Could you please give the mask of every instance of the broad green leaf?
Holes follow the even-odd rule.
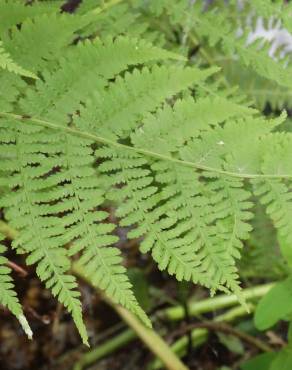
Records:
[[[269,370],[272,362],[276,357],[276,353],[272,352],[268,353],[261,354],[249,360],[243,364],[241,366],[241,370]]]
[[[271,327],[275,324],[280,320],[285,319],[288,315],[292,313],[292,279],[291,278],[279,283],[272,288],[261,300],[257,306],[254,319],[255,325],[259,330],[265,330]]]
[[[276,357],[272,362],[271,367],[270,365],[269,370],[291,370],[292,368],[292,348],[288,347],[278,353]],[[260,367],[258,370],[261,369]]]
[[[222,333],[218,333],[218,337],[221,343],[230,351],[234,353],[242,355],[243,353],[244,355],[244,347],[242,341],[237,337],[231,335],[227,335]]]

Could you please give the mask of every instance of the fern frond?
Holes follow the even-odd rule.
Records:
[[[44,14],[56,13],[59,11],[63,1],[54,1],[38,2],[31,5],[26,5],[24,1],[18,0],[0,0],[0,34],[21,23],[27,19],[35,17]]]
[[[159,150],[159,152],[168,154],[181,148],[187,142],[197,137],[203,132],[209,131],[228,119],[234,117],[247,116],[254,113],[254,110],[244,107],[224,98],[215,96],[215,98],[206,97],[195,100],[190,97],[176,101],[173,107],[167,104],[155,114],[148,114],[144,120],[143,125],[132,134],[131,138],[134,145],[141,148],[146,148],[150,150]],[[211,105],[213,109],[208,109]]]
[[[226,240],[228,240],[225,246],[225,252],[235,258],[240,258],[240,250],[243,246],[242,241],[249,238],[252,228],[249,222],[252,219],[253,215],[251,211],[253,204],[250,200],[251,196],[250,192],[244,188],[244,183],[242,179],[236,178],[230,178],[225,176],[205,173],[205,177],[213,179],[208,185],[212,191],[218,194],[217,206],[221,211],[220,219],[223,221],[219,221],[223,233],[226,232]]]
[[[267,213],[271,217],[275,227],[279,229],[279,233],[284,240],[291,241],[291,234],[290,229],[291,225],[292,205],[291,201],[292,197],[289,180],[285,181],[278,179],[267,179],[263,180],[254,181],[255,195],[260,196],[261,202],[265,205]],[[263,146],[269,149],[265,151],[264,159],[262,165],[262,169],[264,173],[276,173],[280,175],[283,173],[291,172],[292,168],[290,159],[292,154],[291,149],[291,134],[278,133],[269,136],[263,141]]]
[[[6,247],[1,243],[3,241],[3,237],[0,233],[0,304],[8,308],[16,317],[19,321],[21,325],[30,340],[32,337],[32,332],[27,321],[25,317],[20,303],[14,290],[14,286],[12,278],[10,275],[11,269],[6,265],[8,261],[6,257],[2,254],[6,251]]]
[[[110,174],[108,181],[113,185],[122,183],[126,184],[115,191],[119,199],[125,199],[124,205],[117,211],[117,215],[122,218],[121,226],[137,225],[128,237],[146,236],[141,245],[141,251],[152,251],[153,257],[162,269],[166,268],[179,279],[186,279],[200,282],[213,290],[227,288],[234,291],[239,295],[238,278],[234,258],[237,254],[236,250],[241,246],[239,240],[245,238],[249,231],[246,222],[250,216],[248,212],[249,204],[246,200],[249,194],[236,189],[242,183],[236,182],[218,193],[210,188],[210,195],[202,191],[202,197],[198,193],[192,194],[193,179],[189,179],[190,171],[184,172],[191,184],[181,186],[179,191],[175,185],[174,191],[166,192],[167,196],[155,185],[151,170],[159,171],[151,165],[151,151],[144,150],[113,142],[113,149],[104,148],[97,151],[98,158],[110,158],[100,165],[100,170]],[[257,145],[260,137],[270,132],[283,118],[271,122],[258,119],[249,119],[226,124],[200,134],[200,139],[193,139],[188,148],[197,140],[202,140],[207,133],[212,139],[216,148],[224,147],[212,165],[221,173],[230,165],[238,177],[245,177],[237,162],[244,161],[249,165],[246,169],[252,172],[257,171],[260,164],[262,146]],[[61,185],[65,179],[70,183],[68,195],[75,195],[68,203],[48,207],[44,205],[45,215],[49,212],[71,211],[75,196],[86,203],[89,192],[83,194],[84,188],[82,183],[72,190],[76,176],[84,176],[81,168],[76,168],[77,172],[69,176],[69,171],[60,173],[42,180],[43,186]],[[68,226],[73,225],[73,234],[62,243],[67,242],[76,236],[86,253],[92,256],[92,245],[87,251],[83,244],[88,242],[84,231],[80,232],[87,223],[82,217],[82,226],[78,226],[79,216],[88,213],[89,220],[103,220],[98,211],[94,217],[89,208],[97,205],[88,201],[88,208],[76,207],[78,219],[73,212],[63,224]],[[95,137],[97,142],[111,142],[94,135],[65,127],[63,133],[88,137],[87,146]],[[64,190],[57,186],[54,196],[40,193],[41,198],[35,197],[37,202],[47,203],[53,199],[57,202]],[[197,239],[193,239],[198,233],[191,232],[195,214],[200,221],[199,226],[201,242],[197,243]],[[185,199],[198,212],[185,216]],[[41,120],[30,120],[54,129],[63,127]],[[80,142],[78,138],[78,158],[68,161],[82,165],[81,158]],[[170,163],[185,163],[154,153],[153,158],[163,158]],[[36,171],[37,176],[46,173],[51,167],[40,166]],[[180,191],[183,195],[176,209],[176,203],[172,204],[172,200]],[[234,138],[234,131],[248,133],[243,141],[243,134],[238,138],[240,145]],[[72,143],[66,149],[56,146],[52,147],[56,154],[73,147]],[[197,245],[200,251],[198,260],[190,245]],[[224,253],[227,239],[231,237],[231,245],[227,249],[231,254]],[[193,167],[201,168],[199,159],[195,157]],[[227,192],[231,198],[225,202],[221,195]],[[238,202],[232,201],[233,190],[239,198]],[[179,208],[183,209],[181,219],[177,217]],[[40,163],[40,159],[34,156],[34,163]],[[189,185],[191,194],[185,193]],[[64,164],[59,160],[58,164],[65,168]],[[35,184],[32,189],[41,190]],[[59,230],[62,235],[66,235],[66,231]],[[231,212],[233,221],[228,221]],[[48,157],[52,156],[54,152],[48,152]],[[193,196],[195,203],[190,202]],[[183,157],[185,151],[180,151]],[[181,171],[179,165],[176,171]],[[8,153],[6,147],[3,152]],[[220,220],[227,219],[226,223]],[[47,160],[43,164],[49,164]],[[58,228],[54,227],[54,233]],[[85,167],[88,163],[86,158]],[[57,237],[56,233],[51,236]],[[102,244],[104,239],[100,238]]]
[[[19,233],[12,246],[27,256],[27,264],[36,264],[37,275],[71,313],[85,344],[87,339],[76,280],[70,273],[71,256],[75,258],[92,282],[117,303],[121,304],[137,315],[149,326],[149,320],[137,302],[116,244],[118,240],[106,209],[109,200],[115,202],[119,225],[129,228],[128,238],[141,238],[140,251],[150,252],[161,270],[166,270],[178,279],[203,284],[213,292],[218,289],[235,292],[240,298],[239,278],[236,263],[245,240],[251,235],[251,194],[246,185],[250,179],[258,179],[254,186],[280,231],[287,236],[291,219],[289,182],[292,177],[291,156],[292,136],[273,132],[286,119],[284,114],[270,121],[260,117],[232,87],[226,87],[226,81],[216,75],[218,68],[183,67],[184,58],[156,47],[136,37],[142,34],[150,38],[147,14],[155,12],[175,28],[165,33],[167,43],[174,39],[177,31],[180,41],[174,43],[173,50],[177,50],[181,41],[185,50],[188,38],[197,47],[205,37],[211,46],[218,46],[227,57],[237,56],[244,65],[250,65],[257,75],[264,75],[275,84],[288,86],[291,72],[289,68],[284,69],[254,45],[246,47],[244,40],[233,37],[234,27],[223,8],[220,14],[212,4],[204,13],[201,2],[194,4],[184,0],[169,3],[164,0],[151,4],[138,1],[111,7],[95,8],[102,3],[88,0],[73,14],[59,14],[58,6],[49,11],[16,3],[12,18],[5,26],[1,38],[12,61],[38,74],[39,80],[28,80],[5,69],[0,75],[0,81],[7,90],[0,104],[1,205],[4,209],[5,217]],[[0,1],[0,7],[7,9],[11,1]],[[131,34],[132,29],[137,33],[135,38],[116,35]],[[207,57],[203,65],[212,64]],[[195,53],[192,64],[198,61]],[[124,16],[119,23],[119,14]]]
[[[89,166],[94,159],[90,154],[91,150],[88,141],[81,140],[77,138],[66,136],[65,147],[66,155],[63,160],[62,167],[62,178],[66,178],[67,184],[64,186],[60,185],[59,191],[55,192],[55,200],[59,195],[62,203],[57,206],[58,210],[70,212],[62,218],[62,222],[66,229],[64,236],[65,240],[73,244],[69,251],[70,256],[82,251],[82,254],[78,262],[86,268],[86,274],[94,285],[105,291],[111,299],[127,308],[137,315],[146,325],[151,326],[151,323],[139,305],[131,289],[131,285],[127,276],[125,268],[120,265],[122,260],[119,249],[110,246],[119,240],[116,236],[110,235],[115,227],[113,224],[106,222],[107,212],[96,210],[104,203],[104,196],[99,183],[98,179],[95,179],[95,172],[93,168]],[[67,200],[61,198],[64,191],[68,194]]]
[[[292,94],[292,90],[279,85],[273,81],[260,76],[249,68],[240,66],[236,60],[224,59],[217,61],[222,66],[228,82],[233,85],[238,85],[243,92],[254,102],[255,106],[262,110],[263,110],[268,103],[272,110],[281,110],[285,108],[289,108],[291,106]]]
[[[264,1],[266,0],[253,0],[255,1],[245,2],[248,4],[244,4],[252,10],[257,12],[258,15],[270,19],[274,17],[282,21],[285,26],[290,32],[292,31],[291,22],[291,4],[279,1],[275,2],[270,0]]]
[[[123,199],[123,205],[117,209],[117,216],[121,218],[120,226],[128,226],[137,225],[133,230],[128,233],[128,238],[136,238],[145,236],[140,248],[144,254],[152,249],[152,255],[161,270],[168,267],[169,274],[175,274],[179,280],[185,279],[192,280],[194,269],[197,264],[190,250],[181,248],[180,242],[173,233],[166,230],[176,223],[176,217],[174,212],[169,212],[168,206],[159,203],[163,199],[154,185],[150,170],[142,167],[147,164],[147,160],[140,156],[123,151],[113,150],[105,147],[98,150],[96,153],[98,157],[106,159],[100,167],[100,171],[107,173],[109,171],[113,173],[110,177],[112,185],[124,185],[107,195],[112,200]]]
[[[156,180],[162,184],[167,184],[162,189],[163,198],[167,200],[167,207],[175,211],[177,218],[179,222],[175,226],[171,232],[178,237],[178,241],[182,249],[191,251],[193,260],[196,260],[196,266],[193,270],[193,281],[205,285],[213,290],[227,288],[237,293],[240,291],[237,282],[238,278],[233,258],[235,253],[232,251],[238,247],[235,241],[236,237],[226,231],[227,237],[222,239],[223,232],[224,228],[220,229],[220,222],[221,218],[228,216],[231,211],[227,209],[227,205],[230,198],[224,199],[221,191],[222,198],[218,197],[215,192],[216,186],[213,190],[210,183],[205,183],[201,180],[189,169],[180,166],[158,163],[153,166],[157,175]],[[229,206],[234,213],[239,202],[236,202],[236,206],[233,204]],[[207,283],[201,278],[205,276]],[[203,187],[210,187],[207,191]]]
[[[204,70],[200,70],[196,68],[162,67],[155,66],[151,69],[144,68],[140,71],[136,69],[131,73],[126,73],[124,78],[118,77],[115,83],[109,85],[109,87],[106,91],[96,94],[92,100],[88,102],[87,106],[81,110],[81,123],[76,122],[78,126],[83,125],[90,122],[93,128],[93,132],[102,134],[111,137],[123,137],[128,136],[131,131],[137,127],[138,122],[142,120],[147,113],[153,111],[167,99],[169,99],[183,90],[206,79],[210,75],[217,71],[217,67]]]
[[[30,143],[30,133],[22,132],[19,137],[29,145],[34,155],[33,167],[29,164],[25,169],[35,172],[35,176],[44,176],[55,168],[60,167],[56,173],[39,182],[37,177],[28,191],[37,203],[38,210],[42,212],[40,216],[48,214],[53,227],[54,214],[61,212],[65,214],[60,231],[63,239],[60,243],[75,242],[70,251],[70,255],[82,251],[80,262],[88,267],[89,274],[94,284],[105,290],[117,303],[121,303],[139,316],[149,325],[149,321],[144,313],[140,308],[131,290],[131,286],[123,268],[117,265],[120,260],[118,249],[107,247],[116,241],[116,237],[108,234],[114,229],[113,225],[104,222],[107,216],[106,212],[94,210],[103,203],[103,194],[99,191],[99,182],[94,180],[94,171],[91,165],[93,160],[90,140],[60,135],[55,146],[50,141],[50,131],[38,128],[34,133],[36,143]],[[112,77],[130,64],[144,63],[149,60],[176,56],[142,42],[120,38],[113,43],[110,39],[104,44],[100,42],[90,43],[80,46],[79,53],[84,56],[76,67],[70,62],[63,61],[62,67],[56,74],[46,73],[44,82],[40,81],[36,84],[36,91],[31,90],[21,104],[23,112],[49,118],[60,118],[65,119],[67,113],[73,112],[78,108],[81,101],[97,87],[104,88]],[[92,70],[87,74],[80,74],[80,80],[76,80],[74,73],[69,74],[70,68],[80,69],[85,65],[87,70],[86,60],[92,64]],[[41,161],[42,156],[38,157],[37,153],[41,144],[46,145],[49,160]],[[118,60],[113,60],[114,52],[124,56]],[[52,235],[48,242],[54,242],[54,237],[58,235]],[[49,207],[49,202],[56,203]],[[95,60],[101,60],[99,65]],[[43,148],[42,155],[46,152]],[[39,258],[43,261],[44,256]],[[59,89],[59,84],[63,90]],[[63,200],[65,194],[67,198]]]
[[[182,148],[180,152],[183,160],[192,161],[207,167],[219,169],[219,168],[239,174],[248,173],[252,176],[252,174],[260,173],[261,169],[262,153],[260,143],[260,139],[274,129],[279,123],[283,122],[284,116],[279,121],[275,120],[268,121],[258,118],[251,117],[251,118],[227,121],[224,127],[218,126],[209,131],[203,132],[200,137],[193,140],[189,145]]]
[[[174,274],[179,280],[185,279],[204,285],[214,290],[221,289],[225,286],[239,294],[238,279],[233,258],[239,256],[236,250],[241,247],[241,240],[247,238],[250,228],[247,222],[252,215],[246,210],[252,205],[246,201],[250,194],[239,188],[243,185],[239,180],[231,181],[228,185],[224,182],[225,197],[216,197],[215,190],[219,190],[219,183],[212,191],[212,196],[204,192],[204,184],[200,182],[196,173],[187,168],[165,162],[157,162],[151,167],[158,176],[154,179],[163,186],[160,192],[155,184],[149,169],[145,168],[147,161],[140,156],[105,148],[97,150],[97,157],[108,159],[100,166],[100,170],[106,173],[110,171],[111,175],[108,180],[120,186],[107,196],[112,200],[124,200],[123,205],[118,208],[117,216],[121,218],[120,225],[125,226],[137,226],[127,234],[129,238],[145,237],[140,248],[143,253],[151,251],[154,259],[162,270],[167,269],[170,274]],[[230,215],[230,221],[225,225],[221,225],[220,219]]]
[[[261,201],[264,206],[266,206],[266,210],[269,216],[272,218],[274,225],[279,231],[282,237],[286,240],[291,241],[291,228],[292,204],[291,200],[292,196],[287,185],[279,180],[266,180],[264,181],[254,181],[255,195],[260,196]]]
[[[1,40],[0,41],[0,68],[7,70],[10,72],[13,72],[20,75],[36,79],[37,77],[35,74],[23,68],[12,60],[10,55],[9,55],[5,49]]]
[[[127,35],[131,37],[136,37],[140,36],[144,38],[150,34],[148,30],[148,22],[143,19],[141,13],[136,11],[134,12],[130,2],[123,2],[114,4],[114,6],[107,7],[106,3],[100,1],[89,0],[81,2],[76,10],[77,14],[84,15],[89,14],[99,7],[100,11],[94,17],[89,25],[82,30],[82,35],[86,35],[97,34],[103,38],[108,35],[110,35],[114,37],[123,35]],[[146,38],[151,40],[151,36]]]
[[[20,95],[25,89],[26,85],[19,75],[6,71],[1,71],[0,76],[0,87],[1,85],[0,94],[0,107],[2,111],[10,112],[14,110],[13,105],[18,99]]]
[[[194,22],[196,23],[195,29],[198,35],[202,38],[207,38],[210,46],[220,45],[224,53],[230,57],[237,55],[239,63],[249,67],[261,76],[276,82],[278,84],[283,87],[290,88],[290,81],[292,74],[292,69],[287,65],[286,60],[278,60],[277,62],[268,56],[268,50],[269,46],[265,47],[259,45],[255,43],[247,45],[247,35],[245,34],[239,38],[235,36],[231,23],[228,19],[228,12],[229,11],[217,8],[213,9],[204,13],[204,17],[197,6],[193,11]],[[220,33],[217,32],[220,27]]]
[[[97,40],[93,42],[88,41],[84,43],[79,43],[74,49],[69,51],[67,56],[60,63],[58,70],[54,72],[47,71],[43,73],[44,81],[38,81],[35,90],[29,89],[26,97],[21,103],[24,113],[36,116],[47,117],[61,121],[65,120],[68,114],[72,114],[78,109],[81,102],[85,103],[93,94],[97,89],[101,95],[103,90],[108,84],[108,80],[113,78],[130,65],[137,65],[150,62],[154,60],[175,59],[181,59],[180,56],[156,47],[142,40],[132,39],[125,37],[119,37],[116,39],[108,38],[103,41]]]
[[[254,216],[252,223],[253,230],[252,230],[250,238],[247,242],[246,248],[242,249],[242,257],[239,264],[240,275],[246,278],[254,278],[258,277],[263,278],[284,278],[289,272],[288,267],[280,253],[277,241],[277,234],[271,220],[266,213],[264,206],[257,202],[253,208]]]
[[[17,63],[35,73],[41,70],[46,66],[46,69],[52,60],[58,60],[63,55],[65,47],[70,45],[76,36],[76,32],[87,24],[88,20],[82,17],[71,16],[66,14],[56,14],[45,14],[26,19],[22,24],[21,29],[19,29],[15,26],[8,32],[2,34],[2,39],[5,45],[6,50]]]
[[[1,206],[7,209],[6,217],[19,232],[19,237],[14,241],[13,246],[28,254],[27,260],[28,264],[38,263],[37,268],[37,273],[40,279],[46,283],[46,287],[51,289],[54,296],[58,297],[72,315],[84,343],[88,344],[86,331],[82,319],[82,310],[79,298],[80,294],[76,289],[77,285],[74,277],[66,272],[70,269],[70,262],[67,256],[67,251],[63,246],[64,242],[63,238],[64,228],[57,217],[51,216],[51,211],[46,203],[51,201],[50,193],[45,193],[46,183],[42,184],[42,178],[50,169],[49,162],[40,169],[36,166],[45,157],[39,150],[38,139],[32,135],[37,132],[33,129],[21,130],[11,121],[7,123],[10,131],[6,130],[5,145],[1,145],[1,156],[3,163],[2,170],[2,184],[12,190],[1,199]],[[36,191],[43,191],[41,200],[36,197]],[[10,170],[14,174],[8,178],[4,175]],[[5,128],[5,123],[1,123]]]

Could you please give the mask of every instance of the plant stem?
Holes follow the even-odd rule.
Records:
[[[117,304],[107,297],[103,297],[108,303],[119,315],[136,333],[145,344],[161,361],[167,369],[172,370],[189,370],[172,351],[165,341],[153,330],[146,327],[129,311]],[[77,275],[83,279],[92,286],[92,282],[85,275],[83,268],[77,264],[73,264],[72,269],[73,273]]]
[[[237,337],[242,340],[249,344],[250,346],[255,347],[264,352],[271,352],[273,349],[268,345],[259,339],[237,329],[223,322],[204,321],[202,322],[196,323],[188,325],[184,330],[187,331],[197,329],[206,329],[209,331],[221,332],[229,335]]]
[[[79,361],[74,366],[73,370],[81,370],[87,366],[97,361],[125,345],[137,337],[136,333],[132,329],[128,329],[110,339],[103,344],[92,350],[85,353]]]
[[[217,297],[213,298],[209,298],[198,302],[191,302],[188,304],[189,316],[197,316],[204,313],[224,308],[229,307],[238,303],[238,297],[233,294],[229,295],[221,295]],[[261,285],[250,288],[244,289],[241,294],[243,299],[250,300],[264,296],[272,287],[275,283],[270,283]],[[180,306],[168,308],[159,313],[159,316],[169,320],[174,321],[180,320],[184,318],[184,308]]]

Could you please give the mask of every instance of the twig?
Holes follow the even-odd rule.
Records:
[[[11,261],[8,261],[7,264],[10,268],[18,273],[23,277],[26,277],[28,274],[28,272],[20,266],[17,264]]]
[[[210,331],[216,331],[231,335],[237,337],[252,346],[255,347],[264,352],[270,352],[274,350],[271,347],[259,339],[252,336],[246,333],[234,328],[228,324],[223,322],[203,321],[205,322],[201,322],[187,325],[182,329],[185,333],[191,330],[198,329],[206,329]]]
[[[249,308],[249,312],[242,306],[238,306],[229,310],[223,314],[216,317],[215,320],[217,322],[227,322],[231,323],[240,318],[249,314],[254,311],[254,305],[248,304]],[[197,347],[201,345],[208,340],[208,330],[205,328],[198,328],[191,331],[193,347]],[[170,348],[178,355],[176,356],[182,357],[186,354],[186,350],[188,342],[188,338],[185,334],[175,342]],[[160,369],[164,366],[158,358],[150,365],[149,369],[154,370]]]
[[[25,311],[29,312],[31,315],[32,316],[44,324],[47,325],[51,323],[51,318],[47,315],[40,315],[33,307],[29,306],[25,308]]]

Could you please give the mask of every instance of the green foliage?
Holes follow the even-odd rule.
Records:
[[[0,67],[14,73],[29,77],[36,78],[37,78],[34,74],[28,71],[27,71],[18,65],[11,59],[9,54],[7,53],[3,47],[1,40],[0,43]]]
[[[128,238],[141,240],[140,252],[151,254],[158,267],[179,279],[203,285],[214,293],[218,290],[236,293],[241,301],[239,275],[236,263],[252,231],[251,221],[254,215],[254,204],[260,200],[285,243],[291,243],[292,216],[290,184],[292,177],[291,157],[292,137],[288,132],[275,132],[286,117],[267,119],[246,103],[247,99],[227,84],[224,75],[200,46],[207,44],[227,56],[236,55],[241,65],[251,67],[257,76],[264,76],[277,86],[290,88],[291,70],[271,59],[264,48],[258,51],[254,44],[246,48],[244,36],[239,39],[234,37],[234,26],[226,10],[213,6],[207,11],[202,11],[202,2],[194,5],[188,1],[147,3],[138,1],[129,1],[121,4],[84,1],[74,14],[61,13],[58,9],[59,2],[26,5],[13,1],[0,0],[0,13],[1,33],[0,65],[4,68],[0,71],[1,90],[0,111],[0,170],[1,204],[7,221],[19,232],[11,247],[26,255],[27,264],[35,264],[38,276],[72,315],[84,343],[89,343],[82,317],[82,306],[76,280],[71,271],[72,259],[82,266],[89,279],[113,300],[133,312],[147,325],[152,325],[135,298],[117,243],[118,237],[107,210],[109,203],[114,206],[119,225],[128,229]],[[181,34],[180,42],[169,47],[170,51],[153,45],[149,40],[168,47],[175,36],[166,31],[159,38],[160,25],[153,25],[153,14],[163,19],[167,31],[169,23]],[[177,52],[188,54],[188,42],[201,48],[200,56],[190,61]]]
[[[10,274],[11,270],[7,265],[8,259],[2,254],[6,251],[6,247],[2,243],[3,237],[0,233],[0,242],[1,240],[0,249],[0,302],[3,306],[8,308],[16,317],[19,321],[27,335],[31,340],[32,336],[32,332],[25,317],[21,306],[14,290],[14,286],[12,278]]]
[[[291,282],[291,278],[289,278],[282,282],[278,283],[262,298],[257,307],[255,315],[255,323],[256,327],[260,330],[264,330],[273,326],[277,322],[282,319],[288,319],[292,312],[292,308],[291,299],[292,295]]]
[[[287,253],[291,250],[289,242],[285,242],[285,238],[282,240],[278,237],[272,222],[266,214],[265,209],[261,204],[257,203],[254,208],[254,217],[252,220],[252,225],[253,229],[251,233],[250,238],[247,242],[247,247],[242,250],[242,257],[239,263],[240,272],[242,277],[248,279],[256,278],[281,279],[285,278],[289,272],[289,267],[286,261],[287,259],[283,257],[283,249],[285,244]]]
[[[256,356],[250,360],[244,363],[241,367],[242,370],[257,370],[262,369],[269,370],[272,362],[275,359],[276,355],[275,353],[271,352],[272,353],[267,353]],[[279,370],[281,368],[280,366]]]
[[[277,354],[276,358],[273,360],[269,369],[270,370],[287,370],[291,368],[292,364],[292,352],[291,348],[285,348]]]

